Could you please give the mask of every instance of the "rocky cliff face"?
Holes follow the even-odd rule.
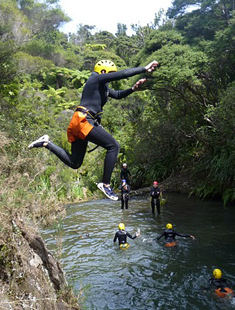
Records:
[[[7,228],[3,228],[0,235],[0,310],[19,310],[23,309],[52,310],[76,310],[80,309],[73,294],[67,285],[63,271],[54,257],[47,249],[44,242],[38,233],[33,230],[32,226],[26,224],[18,218],[14,218]]]

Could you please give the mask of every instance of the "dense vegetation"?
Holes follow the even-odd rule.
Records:
[[[235,14],[233,1],[183,1],[175,0],[166,15],[160,10],[152,24],[142,27],[133,24],[134,35],[126,36],[126,25],[118,24],[116,36],[106,31],[94,32],[94,25],[80,25],[76,33],[67,35],[60,31],[59,27],[70,19],[63,12],[58,4],[58,0],[1,0],[0,7],[0,134],[1,207],[14,211],[23,205],[27,214],[30,209],[35,219],[50,212],[48,205],[55,207],[59,202],[70,201],[96,193],[95,182],[101,180],[104,151],[100,148],[88,154],[81,169],[74,171],[64,165],[54,156],[44,149],[28,151],[27,145],[42,134],[49,133],[51,140],[69,150],[70,146],[66,138],[66,131],[73,109],[78,105],[83,86],[93,68],[95,62],[101,59],[112,59],[120,69],[145,65],[154,59],[159,60],[160,68],[151,75],[142,90],[120,101],[109,100],[105,107],[103,125],[121,143],[121,150],[113,178],[113,186],[118,185],[120,165],[123,161],[127,161],[133,175],[132,183],[135,188],[148,185],[155,179],[161,181],[170,176],[187,175],[188,179],[193,185],[193,192],[201,197],[220,196],[226,204],[235,200],[235,140],[235,106],[234,102],[235,92]],[[132,86],[136,78],[112,83],[114,88],[124,88]]]

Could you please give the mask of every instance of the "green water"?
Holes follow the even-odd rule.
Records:
[[[203,294],[202,289],[206,286],[214,268],[220,268],[223,272],[223,276],[235,282],[235,231],[234,227],[235,219],[235,207],[224,208],[221,202],[203,201],[176,194],[165,194],[167,201],[160,216],[152,216],[148,196],[133,197],[130,201],[128,210],[121,210],[120,203],[104,199],[67,206],[67,215],[56,228],[49,228],[43,231],[43,236],[49,249],[56,255],[56,245],[61,243],[54,238],[55,230],[61,236],[63,241],[61,249],[61,263],[66,273],[68,282],[73,286],[76,292],[83,291],[84,301],[84,308],[90,310],[149,310],[154,309],[165,310],[204,310],[235,309],[235,300],[220,299],[211,290]],[[178,238],[178,245],[173,248],[166,248],[161,241],[156,242],[153,238],[159,236],[168,222],[172,223],[175,229],[180,232],[193,234],[197,240]],[[129,239],[130,247],[126,250],[120,250],[113,240],[119,222],[125,223],[127,231],[133,234],[140,228],[141,232],[140,237],[134,240]]]

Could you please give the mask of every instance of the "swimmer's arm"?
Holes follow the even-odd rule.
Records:
[[[175,234],[178,236],[182,237],[195,239],[195,237],[193,235],[189,234],[182,234],[175,231]]]
[[[114,242],[116,242],[117,238],[117,233],[116,233],[114,238],[113,241]]]
[[[134,239],[138,236],[136,236],[136,233],[133,237],[130,233],[126,232],[127,236],[132,239]]]
[[[159,240],[164,236],[164,231],[162,234],[163,235],[161,235],[158,237],[154,239]]]

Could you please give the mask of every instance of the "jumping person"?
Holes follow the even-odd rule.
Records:
[[[195,239],[196,238],[192,235],[188,234],[183,234],[176,232],[178,231],[173,230],[173,227],[171,223],[168,223],[166,226],[166,230],[157,238],[155,239],[160,240],[164,235],[166,244],[164,245],[169,246],[175,246],[177,244],[176,241],[175,237],[177,236]]]
[[[71,154],[62,148],[51,142],[48,135],[43,136],[31,143],[28,147],[30,149],[34,147],[44,147],[48,149],[57,156],[60,160],[73,169],[78,169],[82,164],[86,152],[88,141],[107,149],[104,165],[103,177],[102,182],[97,184],[98,188],[109,198],[118,201],[118,197],[114,194],[110,184],[111,177],[116,161],[119,150],[119,143],[100,125],[103,108],[109,97],[116,99],[122,99],[139,89],[140,85],[146,82],[145,78],[140,79],[129,89],[117,91],[109,88],[108,83],[114,81],[123,79],[146,72],[153,72],[158,65],[158,61],[153,61],[145,67],[141,67],[126,69],[118,72],[115,64],[109,60],[102,60],[97,62],[91,75],[84,86],[80,106],[78,106],[72,118],[67,131],[68,140],[71,144]]]
[[[118,228],[119,230],[117,231],[113,240],[114,242],[115,243],[118,238],[119,243],[119,247],[121,248],[125,248],[129,247],[129,244],[127,242],[127,237],[132,238],[130,239],[134,239],[136,238],[140,235],[140,231],[138,230],[135,234],[134,236],[125,231],[125,225],[122,223],[121,222],[118,226]]]
[[[156,204],[157,213],[160,214],[160,188],[158,187],[158,183],[159,182],[155,181],[153,182],[153,186],[150,191],[151,201],[151,203],[152,213],[155,214],[155,206]]]

